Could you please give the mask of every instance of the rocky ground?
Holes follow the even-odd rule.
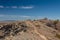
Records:
[[[59,30],[59,24],[58,26],[59,23],[56,24],[56,28],[55,25],[54,26],[53,21],[44,19],[42,20],[35,20],[31,21],[33,20],[20,21],[13,22],[3,23],[1,24],[0,22],[0,40],[60,40],[60,30],[59,32],[60,28]]]

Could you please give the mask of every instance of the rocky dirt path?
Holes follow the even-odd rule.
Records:
[[[27,24],[31,25],[31,27],[34,27],[34,32],[40,36],[38,37],[40,37],[44,40],[48,40],[45,36],[39,33],[33,23],[32,23],[28,21]]]

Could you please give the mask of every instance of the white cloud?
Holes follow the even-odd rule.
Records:
[[[0,17],[3,17],[8,18],[6,17],[13,18],[30,18],[30,16],[22,15],[0,15]]]
[[[15,8],[26,9],[31,9],[35,7],[33,6],[4,6],[0,5],[0,8]]]
[[[31,9],[35,7],[31,6],[23,6],[20,8],[25,9]]]
[[[29,18],[31,16],[21,16],[19,17]]]
[[[0,8],[4,8],[5,7],[0,5]]]

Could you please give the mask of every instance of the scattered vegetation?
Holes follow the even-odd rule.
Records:
[[[57,29],[56,26],[56,24],[60,21],[58,19],[53,22],[53,23],[55,27],[55,29]]]
[[[54,25],[56,25],[59,21],[59,19],[58,19],[54,21]]]
[[[46,23],[47,26],[52,27],[53,24],[49,23]]]
[[[21,25],[21,31],[22,29],[25,33],[27,30],[27,26],[25,25]]]
[[[45,17],[44,20],[47,20],[49,18]]]
[[[2,34],[0,35],[0,39],[6,37],[6,36],[12,35],[12,36],[17,35],[17,33],[19,33],[20,32],[23,31],[23,32],[26,32],[27,31],[27,26],[25,24],[19,25],[19,26],[16,25],[15,24],[13,25],[13,24],[11,25],[10,24],[7,24],[7,25],[3,25],[3,27],[0,28],[1,31],[3,31],[4,34],[3,35]],[[2,36],[1,35],[2,35]]]

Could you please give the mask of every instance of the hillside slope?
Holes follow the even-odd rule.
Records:
[[[0,25],[0,40],[60,40],[60,32],[57,30],[51,27],[49,27],[43,23],[39,21],[35,20],[37,21],[32,21],[28,20],[26,21],[22,21],[14,22],[6,24]]]

